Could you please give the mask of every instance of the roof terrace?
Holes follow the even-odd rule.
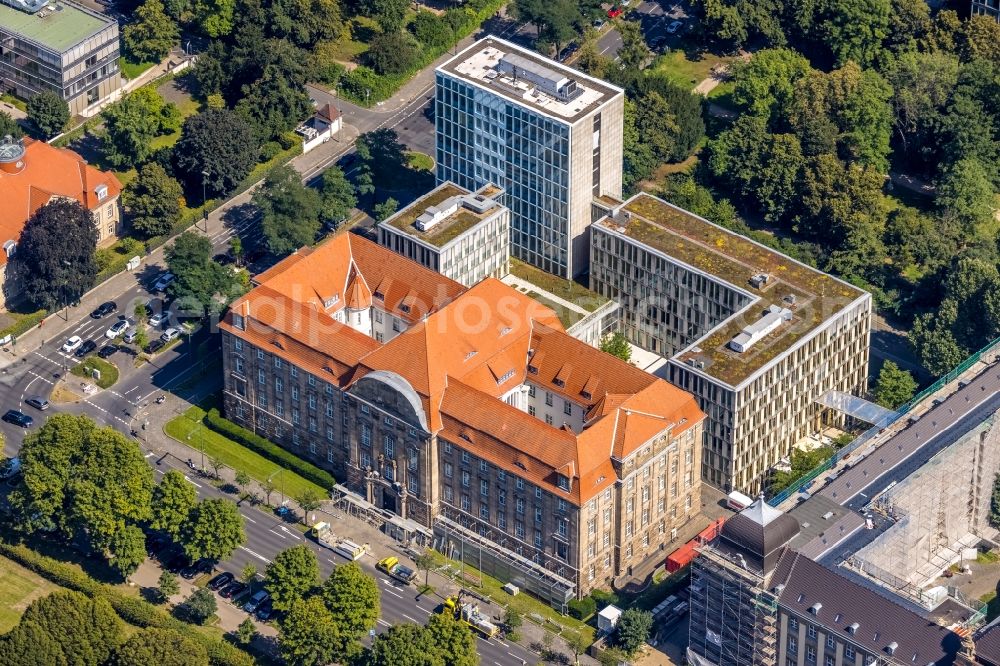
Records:
[[[647,194],[640,194],[626,202],[616,219],[606,218],[597,223],[650,247],[701,272],[722,280],[755,299],[752,304],[706,334],[694,344],[673,357],[673,361],[695,366],[701,371],[732,386],[737,385],[864,295],[863,291],[843,281]],[[761,324],[767,312],[781,312],[781,322]]]

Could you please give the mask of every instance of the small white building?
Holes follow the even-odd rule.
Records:
[[[312,117],[296,129],[296,133],[303,138],[303,154],[330,140],[342,127],[342,115],[340,111],[328,103],[318,108]]]
[[[622,610],[613,605],[608,605],[598,613],[598,632],[603,635],[612,632],[615,628],[622,614]]]

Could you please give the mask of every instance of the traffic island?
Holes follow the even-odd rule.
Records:
[[[89,356],[82,362],[71,369],[71,374],[91,380],[95,384],[102,389],[107,389],[114,385],[117,381],[119,376],[119,372],[116,366],[112,363],[94,356]]]

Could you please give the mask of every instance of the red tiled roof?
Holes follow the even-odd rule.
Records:
[[[77,200],[89,210],[94,210],[119,196],[122,185],[113,173],[101,171],[89,165],[76,153],[70,150],[54,147],[44,142],[25,138],[24,166],[18,173],[10,173],[0,170],[0,243],[9,240],[17,241],[28,218],[40,207],[46,204],[54,195]],[[108,191],[103,199],[98,199],[96,188],[103,184]],[[7,262],[5,253],[0,253],[0,266]]]

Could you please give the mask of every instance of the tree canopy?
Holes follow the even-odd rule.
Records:
[[[168,268],[175,278],[167,290],[186,311],[193,313],[217,312],[222,310],[228,302],[245,292],[245,286],[229,268],[221,265],[212,259],[212,242],[206,237],[189,231],[179,235],[172,244],[167,246],[165,253]]]
[[[104,157],[113,165],[120,168],[132,167],[147,161],[153,152],[152,142],[155,137],[176,130],[180,125],[181,119],[180,112],[174,104],[167,102],[151,87],[141,87],[107,107],[101,114],[104,121],[103,150]]]
[[[319,583],[319,568],[315,553],[305,545],[298,545],[280,552],[266,568],[264,586],[271,595],[274,608],[282,611],[290,609],[295,601],[301,599]]]
[[[123,201],[130,214],[132,228],[146,237],[168,234],[180,217],[181,203],[183,192],[180,183],[167,173],[163,166],[151,161],[141,167],[136,178],[127,185],[124,194]]]
[[[248,175],[257,161],[259,146],[253,127],[245,118],[233,111],[222,109],[210,109],[185,119],[181,136],[174,149],[176,173],[186,181],[191,189],[200,195],[203,184],[209,196],[225,195],[235,189]]]
[[[134,21],[126,25],[123,30],[123,39],[126,52],[136,62],[158,62],[166,56],[179,39],[179,29],[176,23],[166,12],[162,0],[145,0],[134,12]]]
[[[322,596],[327,607],[340,621],[342,630],[347,634],[358,636],[375,627],[380,611],[380,596],[377,584],[373,577],[363,572],[357,562],[349,562],[336,567],[323,585]]]
[[[76,201],[63,198],[53,198],[50,202],[37,209],[26,222],[17,247],[17,256],[24,268],[25,292],[37,306],[51,310],[77,301],[94,283],[97,273],[95,256],[97,232],[91,212]]]
[[[262,186],[253,194],[252,202],[262,213],[262,229],[270,251],[280,256],[313,243],[320,229],[321,196],[317,191],[303,184],[299,173],[290,166],[280,166],[269,172]]]
[[[152,515],[150,525],[153,529],[166,531],[174,540],[180,536],[182,527],[197,502],[197,494],[194,485],[186,479],[182,473],[176,470],[170,470],[164,474],[160,482],[153,490],[151,505]]]
[[[175,630],[162,628],[148,627],[137,632],[116,648],[108,666],[148,666],[154,664],[158,666],[208,666],[209,660],[206,648],[203,644],[186,636]]]
[[[243,517],[240,513],[235,503],[227,499],[203,499],[193,507],[181,529],[180,542],[188,558],[193,561],[203,558],[216,561],[228,558],[234,550],[246,542]]]
[[[68,104],[56,93],[49,90],[45,90],[30,97],[27,103],[27,117],[42,139],[47,139],[63,131],[70,120],[70,114]]]
[[[326,607],[319,596],[304,598],[295,598],[290,602],[287,613],[282,619],[280,625],[280,647],[282,656],[288,666],[323,666],[332,662],[337,658],[337,647],[343,644],[344,640],[338,621]]]
[[[900,369],[897,364],[892,361],[885,361],[879,373],[875,393],[875,401],[886,408],[895,409],[912,399],[918,386],[912,375],[907,371]]]

